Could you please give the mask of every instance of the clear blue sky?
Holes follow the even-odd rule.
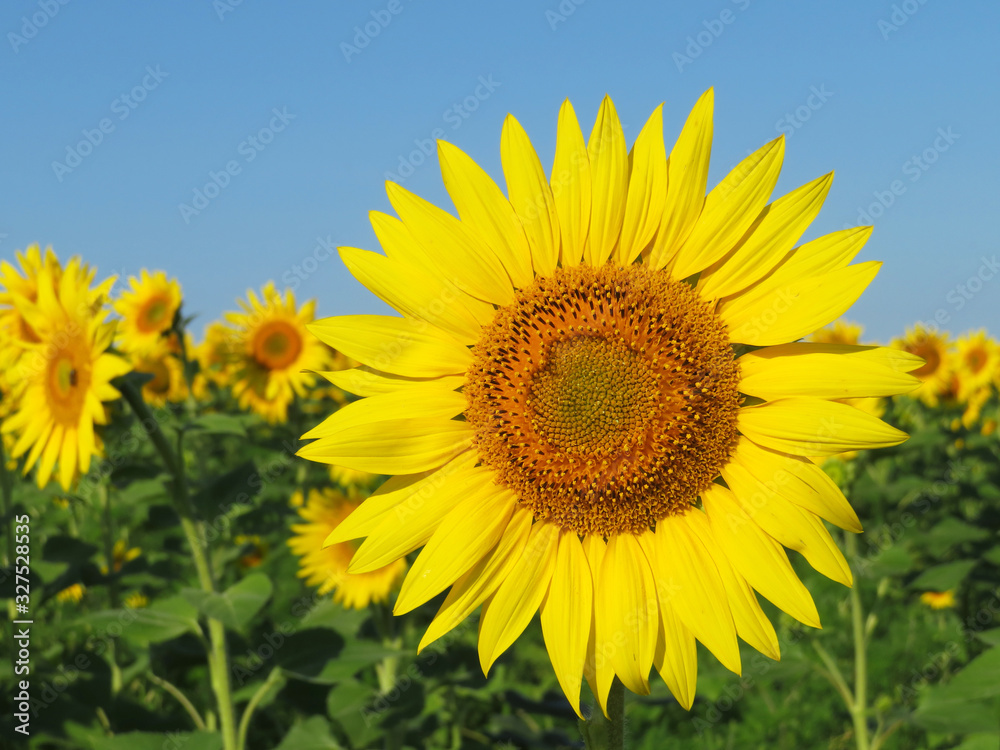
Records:
[[[931,0],[779,3],[745,0],[675,3],[616,3],[605,0],[486,3],[380,0],[348,3],[185,0],[166,3],[7,0],[0,10],[0,258],[33,242],[52,245],[62,258],[78,253],[105,273],[134,274],[143,267],[164,269],[182,282],[187,313],[198,313],[197,333],[251,287],[301,274],[297,294],[317,298],[321,315],[384,311],[381,304],[350,277],[336,257],[312,261],[318,242],[376,248],[366,212],[389,209],[383,181],[407,162],[418,162],[403,184],[433,201],[450,207],[435,160],[409,155],[438,129],[500,179],[499,140],[504,115],[514,112],[550,165],[558,106],[568,96],[588,133],[603,94],[612,95],[630,141],[654,108],[663,101],[668,148],[697,97],[710,85],[716,88],[716,120],[711,185],[744,155],[784,130],[789,136],[778,194],[834,169],[833,191],[806,238],[858,223],[880,193],[890,207],[872,212],[876,229],[860,259],[883,259],[884,269],[851,314],[883,341],[916,320],[931,320],[941,309],[952,332],[985,325],[1000,335],[1000,272],[982,264],[1000,255],[996,222],[1000,215],[999,8],[996,3]],[[236,172],[197,214],[178,209],[228,165]],[[99,143],[78,161],[71,154],[86,132]]]

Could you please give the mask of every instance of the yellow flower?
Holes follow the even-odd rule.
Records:
[[[123,601],[124,606],[129,609],[136,609],[148,607],[148,599],[142,592],[133,592],[125,597]]]
[[[321,370],[327,363],[326,349],[305,327],[313,321],[315,302],[310,300],[297,309],[294,295],[289,289],[283,298],[270,281],[263,289],[261,299],[250,289],[247,302],[240,301],[243,313],[227,313],[226,318],[231,328],[230,361],[229,379],[241,408],[253,410],[272,423],[285,421],[287,408],[296,395],[305,396],[305,388],[313,383],[312,371]]]
[[[199,374],[203,375],[208,381],[220,386],[226,384],[228,376],[228,365],[233,358],[231,352],[234,335],[233,331],[222,322],[217,321],[208,325],[205,332],[205,338],[195,349],[195,355],[200,367]]]
[[[99,305],[100,298],[89,285],[94,275],[73,258],[61,274],[57,267],[47,266],[38,271],[37,300],[15,295],[17,309],[39,340],[27,346],[17,362],[17,411],[3,422],[2,429],[18,435],[13,454],[16,458],[26,453],[25,472],[38,463],[36,478],[40,487],[46,485],[58,461],[58,481],[67,491],[78,476],[88,470],[92,456],[101,450],[94,425],[106,424],[107,418],[102,402],[116,399],[121,395],[109,382],[130,370],[124,359],[107,352],[114,334],[114,325],[105,322],[106,313]]]
[[[953,590],[948,590],[941,592],[928,591],[921,594],[920,601],[924,604],[936,610],[947,608],[953,608],[955,605],[955,594]]]
[[[171,329],[176,314],[181,305],[182,298],[180,286],[176,279],[168,279],[164,271],[156,271],[152,275],[145,269],[141,269],[140,278],[129,277],[130,291],[124,291],[114,305],[115,310],[121,317],[118,333],[122,350],[137,353],[144,353],[156,347],[165,333]]]
[[[241,547],[247,547],[247,551],[239,559],[239,565],[245,569],[259,566],[263,561],[269,550],[269,545],[258,535],[241,535],[234,537],[234,543]]]
[[[120,539],[115,542],[112,552],[112,568],[115,573],[120,572],[125,564],[141,555],[141,548],[129,548],[125,540]],[[109,570],[107,564],[103,564],[100,568],[104,574],[108,574]]]
[[[810,336],[810,341],[821,343],[858,345],[864,329],[860,324],[839,320],[832,324],[816,332]]]
[[[339,465],[332,464],[328,467],[331,480],[342,488],[361,487],[367,487],[373,484],[378,477],[378,475],[363,471],[352,469]]]
[[[964,402],[979,391],[985,390],[988,396],[994,376],[1000,364],[1000,349],[995,341],[989,338],[984,329],[968,333],[958,338],[955,343],[956,353],[954,366],[961,374],[959,399]]]
[[[906,435],[838,399],[887,396],[916,387],[917,358],[890,349],[796,342],[844,313],[873,279],[879,263],[849,264],[869,236],[870,228],[846,229],[794,247],[824,201],[832,175],[821,177],[768,204],[785,152],[781,137],[751,154],[705,197],[712,128],[712,91],[699,99],[667,161],[658,108],[628,150],[613,104],[605,98],[587,144],[568,101],[560,113],[551,182],[519,123],[508,116],[501,139],[501,159],[510,198],[462,151],[439,141],[440,168],[459,219],[389,182],[388,197],[400,219],[373,212],[373,225],[386,254],[341,247],[347,269],[404,317],[357,315],[322,320],[310,327],[322,340],[366,367],[325,374],[336,385],[361,397],[306,434],[302,457],[392,477],[326,539],[331,544],[366,536],[349,569],[361,574],[422,547],[394,606],[402,615],[452,587],[419,646],[423,649],[480,607],[479,652],[484,672],[514,642],[540,608],[543,635],[558,681],[576,710],[584,677],[603,708],[615,675],[632,691],[647,694],[654,665],[681,704],[690,708],[695,692],[697,638],[730,670],[741,670],[737,636],[775,659],[779,642],[752,589],[805,624],[820,626],[815,603],[790,566],[781,545],[793,547],[823,574],[850,586],[851,571],[820,519],[859,533],[858,518],[836,486],[809,457],[899,444]]]
[[[152,379],[144,383],[142,389],[143,399],[153,407],[160,408],[169,402],[175,403],[183,401],[187,396],[187,390],[182,361],[172,353],[168,340],[163,338],[143,348],[142,353],[134,353],[128,356],[135,371],[152,375]]]
[[[79,603],[85,594],[86,588],[82,583],[76,583],[59,591],[56,595],[56,599],[61,602]]]
[[[323,548],[324,541],[359,504],[361,499],[352,499],[335,490],[325,488],[321,490],[311,490],[305,502],[300,490],[295,492],[290,502],[305,522],[292,527],[293,535],[287,542],[295,554],[300,557],[299,577],[305,578],[307,585],[318,587],[319,594],[323,595],[332,592],[334,601],[348,608],[361,609],[372,603],[385,601],[401,580],[406,568],[405,559],[396,559],[357,575],[348,574],[347,567],[357,546],[348,542],[339,543]]]
[[[893,346],[924,359],[924,363],[911,373],[921,381],[920,387],[911,394],[931,407],[937,406],[941,395],[949,390],[952,367],[952,346],[948,339],[948,333],[931,331],[918,322],[913,328],[908,330],[902,339],[894,340]]]

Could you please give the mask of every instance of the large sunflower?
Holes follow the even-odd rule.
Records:
[[[263,288],[260,299],[253,290],[248,290],[247,301],[238,301],[244,311],[226,313],[226,319],[230,327],[230,342],[223,348],[228,352],[230,381],[241,408],[250,408],[271,423],[285,421],[287,408],[296,395],[304,396],[306,387],[314,382],[312,372],[327,366],[327,348],[305,328],[314,318],[315,300],[309,300],[297,309],[293,291],[287,290],[283,297],[269,281]]]
[[[181,289],[176,279],[168,279],[164,271],[156,271],[152,275],[145,269],[141,269],[140,278],[129,277],[130,291],[124,291],[114,305],[116,311],[121,317],[118,331],[121,348],[126,351],[143,354],[155,348],[165,333],[170,330],[182,300]]]
[[[399,615],[452,587],[420,646],[441,637],[482,605],[478,649],[484,671],[517,639],[537,610],[557,679],[577,711],[584,676],[603,708],[615,674],[632,691],[646,694],[654,665],[682,705],[691,707],[696,680],[696,638],[736,673],[741,669],[737,636],[777,659],[776,634],[758,604],[754,589],[800,621],[819,627],[817,608],[786,557],[782,544],[802,553],[817,570],[849,586],[852,574],[821,519],[858,533],[859,520],[839,490],[809,457],[898,444],[906,435],[837,399],[889,395],[916,386],[906,371],[920,364],[912,355],[881,348],[794,342],[843,314],[873,278],[879,263],[848,265],[870,234],[870,227],[838,231],[792,249],[823,203],[832,176],[825,175],[768,204],[782,160],[784,139],[771,141],[742,162],[705,197],[714,103],[711,90],[698,101],[668,159],[657,108],[629,152],[613,104],[605,98],[587,143],[568,101],[561,108],[551,181],[517,120],[507,117],[500,145],[509,198],[469,157],[449,143],[438,143],[444,182],[461,218],[456,218],[390,182],[388,196],[400,219],[373,212],[373,225],[386,255],[343,247],[340,255],[353,274],[404,317],[361,315],[325,319],[310,327],[319,337],[365,367],[327,374],[332,383],[360,396],[306,435],[305,458],[393,476],[328,538],[327,544],[365,536],[349,570],[370,571],[421,548],[394,606]]]
[[[962,371],[960,400],[968,400],[981,391],[989,392],[995,375],[1000,367],[1000,348],[987,334],[984,329],[962,335],[956,341],[955,369]]]
[[[912,395],[932,407],[937,406],[941,396],[949,392],[953,370],[953,347],[946,332],[937,332],[918,323],[912,328],[907,330],[903,338],[894,341],[893,346],[920,357],[924,362],[911,373],[921,381],[920,386]]]
[[[357,546],[349,541],[323,548],[324,541],[361,502],[360,498],[351,498],[334,489],[310,490],[306,498],[301,491],[296,491],[290,501],[305,522],[292,526],[293,535],[288,541],[290,548],[300,559],[299,576],[305,579],[308,585],[317,587],[320,595],[332,593],[333,600],[348,608],[363,608],[374,602],[386,601],[390,593],[397,588],[406,570],[406,560],[397,559],[382,567],[355,576],[346,571]]]
[[[46,485],[58,462],[58,480],[63,488],[68,490],[77,477],[88,470],[91,458],[101,448],[94,426],[107,423],[103,402],[120,397],[110,380],[129,371],[129,365],[121,358],[108,352],[114,333],[114,324],[105,322],[106,310],[97,301],[89,284],[93,274],[74,257],[60,273],[58,266],[45,266],[38,272],[36,300],[14,295],[14,304],[39,341],[25,346],[25,352],[17,359],[16,412],[4,420],[2,429],[18,436],[12,453],[16,457],[27,453],[25,472],[38,463],[36,477],[39,487]]]

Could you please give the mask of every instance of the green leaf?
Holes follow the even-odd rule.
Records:
[[[939,523],[926,534],[926,547],[933,556],[939,557],[950,549],[963,543],[980,540],[989,536],[989,532],[983,528],[978,528],[953,517],[949,517]]]
[[[328,695],[327,700],[328,715],[341,727],[351,740],[354,747],[363,747],[380,734],[380,724],[388,705],[378,704],[379,695],[376,689],[355,680],[346,680],[335,686]]]
[[[136,731],[125,733],[103,738],[97,741],[94,746],[94,750],[162,750],[166,748],[183,748],[183,750],[219,750],[223,747],[221,734],[200,731],[187,733],[153,733]]]
[[[231,519],[252,509],[251,501],[259,492],[263,484],[260,476],[253,462],[247,461],[228,472],[213,479],[199,491],[192,496],[192,501],[203,518],[214,521],[222,515]]]
[[[998,745],[997,740],[997,732],[991,733],[977,733],[973,735],[967,735],[962,743],[954,748],[954,750],[997,750]]]
[[[200,416],[190,422],[187,427],[205,434],[227,434],[247,437],[243,419],[236,415],[221,413],[208,413]]]
[[[993,547],[982,555],[982,558],[995,565],[1000,566],[1000,545],[998,545]]]
[[[341,653],[337,659],[329,661],[326,665],[316,676],[316,681],[333,683],[352,677],[361,670],[374,665],[386,658],[398,657],[408,652],[383,646],[374,641],[348,638]]]
[[[963,700],[1000,695],[1000,648],[991,648],[970,662],[946,685],[936,688],[939,694],[937,698],[945,700]]]
[[[997,700],[982,700],[1000,695],[1000,649],[992,648],[973,660],[946,684],[933,687],[925,693],[913,718],[919,724],[932,731],[949,732],[1000,732],[1000,726],[997,721]]]
[[[219,620],[227,627],[238,630],[242,630],[264,606],[272,594],[273,588],[270,579],[262,573],[252,573],[223,592],[209,592],[193,589],[185,589],[182,593],[185,599],[197,608],[200,613],[207,617]]]
[[[960,560],[932,567],[924,571],[917,579],[910,583],[911,588],[936,591],[942,591],[954,589],[960,584],[977,563],[977,560]]]
[[[276,650],[278,664],[288,676],[307,681],[323,684],[332,684],[336,679],[320,675],[329,662],[336,659],[342,652],[344,645],[344,639],[334,631],[323,628],[309,628],[289,635],[282,646]]]
[[[276,750],[339,750],[342,746],[335,741],[331,734],[329,723],[326,719],[320,716],[313,716],[296,725],[290,730]]]
[[[97,547],[70,536],[58,535],[47,538],[40,556],[47,561],[61,563],[80,564],[88,561],[97,551]]]
[[[115,637],[122,635],[127,638],[141,643],[157,643],[173,639],[187,632],[200,633],[200,628],[197,621],[197,611],[182,597],[176,596],[158,601],[146,608],[134,609],[108,610],[97,612],[82,618],[84,622],[91,624],[99,634]]]
[[[991,646],[1000,646],[1000,628],[995,628],[986,630],[976,633],[977,638],[984,643]]]

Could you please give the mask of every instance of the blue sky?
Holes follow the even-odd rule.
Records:
[[[317,298],[320,315],[385,311],[383,305],[351,278],[327,244],[376,248],[366,213],[389,209],[383,183],[390,174],[427,199],[451,207],[427,141],[440,134],[470,154],[500,181],[499,140],[504,115],[514,113],[529,133],[545,164],[551,164],[558,106],[568,96],[588,133],[603,94],[612,95],[631,142],[652,110],[663,101],[667,148],[702,91],[716,87],[716,124],[710,185],[716,182],[747,153],[784,131],[788,145],[777,195],[835,169],[833,189],[805,239],[858,223],[875,223],[875,232],[859,258],[884,260],[882,272],[849,315],[883,341],[913,322],[938,320],[953,333],[983,325],[1000,335],[999,192],[1000,108],[998,101],[1000,5],[936,0],[774,3],[746,0],[675,3],[612,3],[607,0],[477,3],[382,0],[346,3],[185,0],[173,3],[10,0],[0,8],[0,171],[0,258],[34,242],[52,245],[62,258],[78,253],[105,273],[136,274],[143,267],[162,269],[181,280],[187,313],[198,313],[195,332],[267,279],[294,283],[298,295]]]

